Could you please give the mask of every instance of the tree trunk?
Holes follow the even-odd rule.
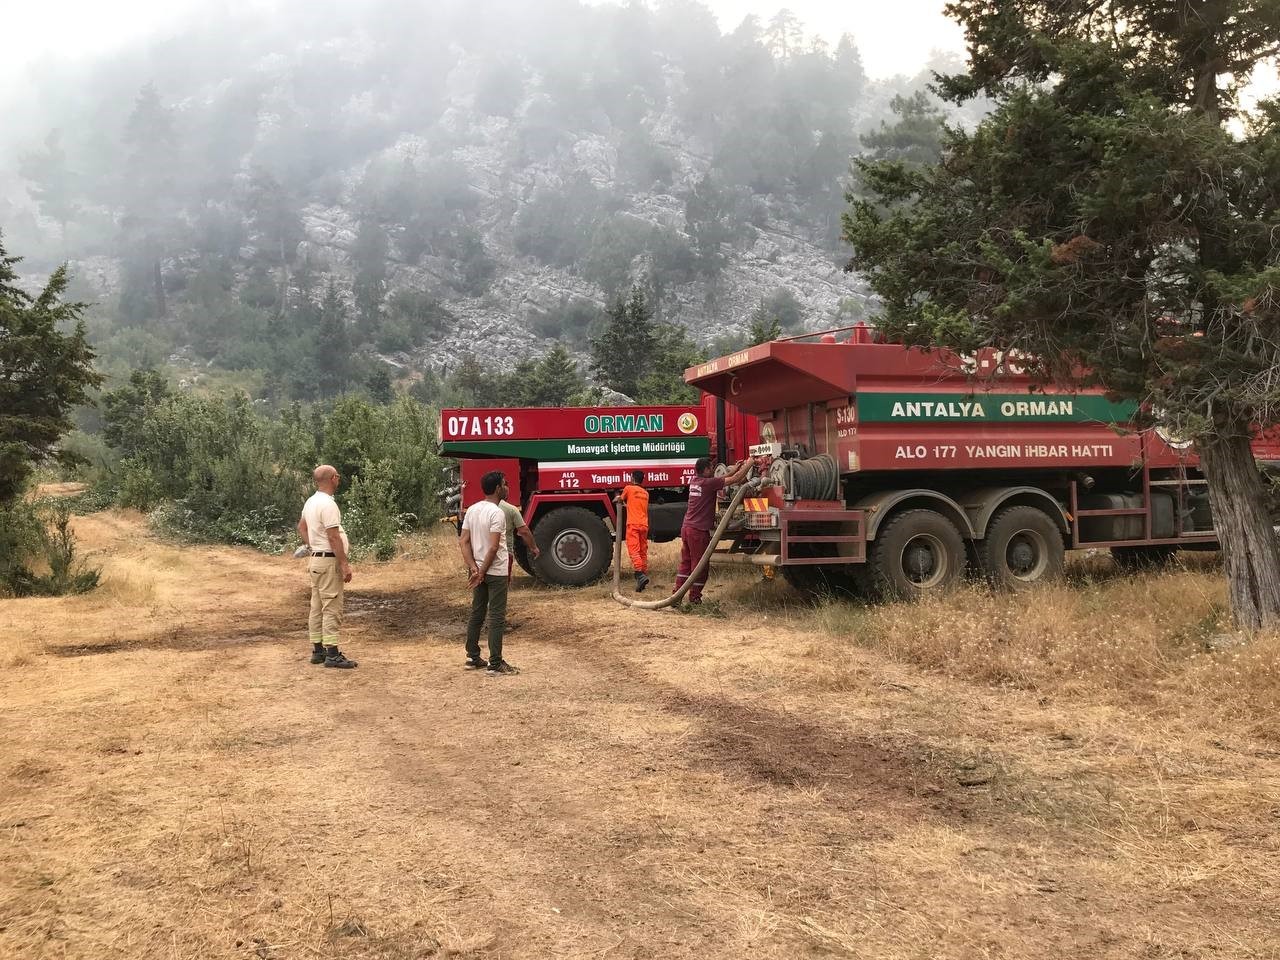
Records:
[[[1258,471],[1248,437],[1227,435],[1196,444],[1208,487],[1213,516],[1224,559],[1232,613],[1239,628],[1250,631],[1280,626],[1280,551],[1267,504],[1264,482]]]

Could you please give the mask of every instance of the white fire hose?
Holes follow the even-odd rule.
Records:
[[[749,480],[740,485],[736,494],[712,534],[707,548],[683,584],[670,596],[660,600],[643,601],[623,595],[620,589],[622,545],[625,538],[625,504],[618,503],[613,565],[613,598],[622,604],[640,609],[657,610],[678,602],[692,586],[700,574],[705,570],[735,511],[748,492],[758,488],[759,480]]]

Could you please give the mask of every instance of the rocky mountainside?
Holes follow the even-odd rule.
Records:
[[[104,64],[46,78],[45,140],[33,127],[9,144],[14,162],[0,171],[0,218],[9,248],[26,254],[33,281],[57,260],[70,259],[85,294],[99,305],[94,337],[132,362],[163,347],[224,368],[285,372],[299,344],[325,335],[337,346],[405,368],[440,371],[472,352],[503,368],[562,342],[581,349],[603,309],[634,286],[645,289],[660,319],[680,325],[704,348],[722,348],[743,337],[752,316],[767,301],[787,305],[779,319],[787,333],[851,322],[869,312],[865,285],[844,270],[838,230],[850,155],[860,151],[859,136],[889,120],[888,100],[928,79],[870,83],[849,37],[829,51],[783,11],[766,25],[751,18],[726,35],[696,0],[595,8],[569,0],[541,12],[500,0],[469,4],[448,0],[427,11],[401,0],[374,0],[364,16],[272,21],[210,25]]]

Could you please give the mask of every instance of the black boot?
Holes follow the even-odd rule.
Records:
[[[324,663],[325,668],[350,669],[358,666],[357,662],[347,659],[342,653],[336,645],[326,648],[326,657]]]
[[[310,661],[311,664],[324,664],[326,657],[326,651],[323,643],[313,643],[313,649]]]
[[[640,572],[636,572],[636,593],[643,592],[649,583],[649,578],[646,573]]]

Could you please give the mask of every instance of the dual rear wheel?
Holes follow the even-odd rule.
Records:
[[[905,510],[888,519],[868,547],[867,563],[851,567],[782,568],[789,582],[806,592],[848,593],[850,585],[864,597],[914,599],[954,588],[970,570],[994,586],[1006,589],[1019,589],[1062,576],[1066,547],[1055,519],[1033,506],[1015,505],[1002,509],[989,524],[985,539],[975,542],[972,557],[967,554],[966,543],[955,523],[938,511],[922,508]]]

